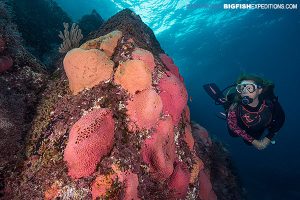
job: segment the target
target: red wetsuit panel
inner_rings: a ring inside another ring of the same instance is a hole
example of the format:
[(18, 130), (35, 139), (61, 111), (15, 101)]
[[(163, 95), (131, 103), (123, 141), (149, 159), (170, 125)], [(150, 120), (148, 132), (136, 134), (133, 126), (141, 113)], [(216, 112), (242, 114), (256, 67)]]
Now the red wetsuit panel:
[(241, 129), (238, 125), (236, 114), (235, 110), (230, 110), (228, 113), (227, 119), (227, 123), (230, 130), (237, 135), (241, 136), (243, 139), (251, 143), (254, 139), (254, 138), (247, 134), (245, 130)]

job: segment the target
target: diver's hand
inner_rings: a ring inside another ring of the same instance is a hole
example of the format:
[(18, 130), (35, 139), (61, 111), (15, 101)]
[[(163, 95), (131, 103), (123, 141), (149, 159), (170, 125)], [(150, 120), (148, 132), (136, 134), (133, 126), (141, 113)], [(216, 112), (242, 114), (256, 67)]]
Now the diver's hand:
[(253, 140), (252, 145), (253, 143), (253, 146), (259, 150), (262, 150), (266, 148), (271, 142), (271, 140), (266, 137), (261, 140)]
[(265, 149), (271, 142), (271, 140), (269, 138), (265, 137), (261, 140), (261, 141)]
[(252, 144), (256, 149), (260, 150), (264, 149), (264, 147), (261, 141), (259, 140), (253, 140)]

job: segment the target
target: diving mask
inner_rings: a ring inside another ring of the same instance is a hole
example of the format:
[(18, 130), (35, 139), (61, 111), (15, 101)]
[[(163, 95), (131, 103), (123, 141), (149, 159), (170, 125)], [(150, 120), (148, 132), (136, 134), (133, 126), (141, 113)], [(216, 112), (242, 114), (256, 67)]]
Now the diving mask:
[(237, 84), (236, 89), (236, 90), (238, 93), (242, 93), (245, 89), (248, 93), (252, 93), (255, 92), (257, 88), (261, 88), (261, 87), (253, 83), (249, 82), (243, 82), (239, 84)]

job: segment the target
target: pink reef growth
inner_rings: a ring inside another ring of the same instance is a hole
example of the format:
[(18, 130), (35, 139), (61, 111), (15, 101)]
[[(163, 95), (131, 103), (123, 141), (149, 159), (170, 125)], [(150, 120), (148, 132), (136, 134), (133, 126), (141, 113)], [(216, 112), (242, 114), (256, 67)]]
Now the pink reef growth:
[(171, 117), (168, 117), (159, 121), (155, 130), (156, 130), (151, 136), (151, 137), (145, 140), (141, 150), (142, 157), (145, 163), (149, 165), (151, 175), (154, 179), (159, 180), (164, 180), (168, 178), (173, 172), (173, 162), (174, 164), (176, 154), (175, 154), (174, 131), (172, 122)]
[(153, 72), (155, 67), (155, 65), (154, 58), (152, 53), (146, 50), (140, 48), (136, 48), (132, 53), (132, 58), (135, 59), (144, 61), (144, 63), (146, 63), (151, 72)]
[(133, 99), (128, 101), (127, 110), (127, 114), (130, 120), (128, 124), (129, 128), (129, 130), (133, 131), (152, 128), (159, 119), (160, 115), (162, 111), (162, 102), (160, 97), (156, 92), (156, 91), (152, 89), (148, 89), (136, 94), (133, 98)]
[(188, 95), (185, 87), (183, 83), (175, 76), (171, 73), (166, 72), (166, 74), (161, 78), (158, 86), (160, 90), (159, 94), (162, 100), (163, 104), (163, 112), (172, 116), (173, 121), (174, 125), (177, 125), (180, 119), (181, 115), (181, 114), (187, 103)]
[(175, 168), (170, 178), (169, 179), (168, 186), (173, 192), (173, 197), (177, 199), (181, 199), (186, 197), (188, 189), (190, 177), (190, 173), (186, 164), (182, 162), (177, 161), (174, 163), (175, 167)]
[(68, 143), (65, 150), (64, 155), (64, 159), (67, 163), (69, 171), (69, 175), (73, 178), (77, 178), (86, 177), (92, 174), (95, 170), (96, 166), (103, 156), (107, 155), (111, 149), (113, 144), (114, 138), (114, 121), (112, 117), (112, 112), (107, 109), (98, 109), (89, 113), (78, 120), (72, 127), (69, 137)]
[(162, 61), (169, 71), (170, 71), (178, 78), (183, 82), (184, 81), (182, 76), (180, 75), (178, 67), (175, 65), (173, 59), (165, 54), (159, 54), (159, 56)]
[[(223, 190), (225, 182), (218, 182), (218, 191), (214, 190), (216, 180), (221, 180), (215, 173), (214, 155), (218, 155), (218, 151), (213, 149), (214, 145), (205, 129), (198, 125), (190, 127), (190, 110), (187, 105), (188, 94), (178, 68), (170, 57), (164, 53), (151, 30), (142, 22), (140, 17), (127, 8), (109, 19), (96, 31), (89, 34), (82, 45), (66, 54), (64, 58), (57, 61), (57, 69), (49, 81), (47, 88), (43, 91), (33, 121), (27, 122), (31, 130), (26, 129), (28, 140), (26, 148), (26, 161), (14, 168), (19, 170), (5, 179), (5, 191), (8, 199), (110, 199), (114, 200), (163, 199), (182, 199), (215, 200), (217, 195), (223, 197), (227, 190)], [(9, 57), (0, 57), (0, 70), (8, 69), (12, 62)], [(25, 114), (16, 119), (14, 114), (3, 118), (0, 113), (0, 126), (3, 122), (26, 118)], [(33, 72), (25, 74), (29, 77), (37, 75)], [(222, 167), (223, 175), (230, 174)], [(15, 102), (12, 98), (4, 102)], [(15, 113), (21, 109), (14, 107)], [(23, 101), (30, 101), (27, 96)]]

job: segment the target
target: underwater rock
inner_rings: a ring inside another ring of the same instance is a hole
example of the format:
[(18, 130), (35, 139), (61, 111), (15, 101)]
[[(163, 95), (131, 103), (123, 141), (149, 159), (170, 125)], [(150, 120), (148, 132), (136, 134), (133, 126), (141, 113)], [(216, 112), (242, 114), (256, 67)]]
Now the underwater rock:
[(20, 173), (21, 167), (25, 158), (24, 152), (25, 152), (26, 139), (28, 135), (34, 115), (37, 109), (37, 103), (48, 79), (48, 75), (43, 65), (22, 46), (21, 41), (20, 34), (17, 27), (13, 22), (13, 11), (11, 7), (11, 1), (4, 0), (0, 2), (1, 17), (0, 24), (0, 153), (0, 199), (17, 199), (9, 195), (14, 193), (7, 188), (10, 183), (9, 178), (15, 181), (14, 177)]
[(82, 31), (82, 33), (85, 37), (86, 36), (91, 32), (97, 30), (104, 22), (104, 20), (103, 19), (95, 9), (93, 9), (91, 13), (92, 14), (85, 15), (79, 20), (78, 24)]
[(194, 184), (197, 179), (198, 181), (198, 176), (200, 171), (204, 169), (204, 164), (202, 160), (196, 155), (194, 153), (193, 157), (195, 161), (196, 162), (192, 165), (191, 174), (190, 178), (189, 183)]
[[(140, 17), (127, 8), (109, 19), (99, 29), (88, 36), (84, 41), (91, 41), (107, 34), (111, 35), (117, 31), (122, 32), (108, 58), (104, 48), (100, 48), (97, 42), (86, 50), (81, 48), (72, 50), (65, 58), (57, 60), (57, 69), (43, 92), (33, 119), (31, 128), (28, 132), (26, 148), (23, 153), (26, 157), (25, 161), (18, 166), (18, 173), (14, 173), (5, 179), (6, 199), (95, 199), (99, 198), (114, 199), (200, 199), (199, 195), (205, 195), (208, 187), (211, 194), (217, 194), (221, 198), (229, 190), (224, 191), (218, 181), (214, 166), (222, 166), (222, 162), (211, 164), (222, 149), (218, 148), (214, 149), (214, 143), (210, 146), (206, 146), (197, 139), (191, 138), (191, 134), (195, 135), (193, 125), (191, 130), (189, 111), (187, 105), (187, 92), (183, 82), (168, 69), (158, 55), (164, 53), (151, 30), (141, 21)], [(89, 59), (80, 56), (92, 51), (93, 57)], [(211, 175), (205, 177), (198, 173), (204, 170)], [(106, 74), (106, 78), (101, 81), (94, 78)], [(214, 191), (214, 184), (213, 180), (218, 183), (218, 191)], [(79, 62), (88, 61), (88, 66)], [(72, 85), (81, 85), (74, 90)], [(105, 67), (109, 61), (109, 70)], [(90, 80), (94, 84), (87, 84)], [(74, 52), (79, 54), (71, 56)], [(98, 64), (103, 67), (97, 68)]]
[(195, 142), (193, 137), (192, 135), (191, 128), (191, 127), (188, 123), (186, 127), (185, 126), (184, 140), (187, 144), (190, 150), (193, 151), (194, 149)]
[(203, 127), (196, 123), (193, 124), (193, 129), (194, 135), (196, 135), (195, 137), (199, 140), (206, 146), (210, 146), (212, 143), (211, 138), (210, 138), (207, 130)]
[(186, 121), (189, 122), (190, 122), (190, 110), (188, 106), (189, 105), (187, 105), (184, 110), (185, 116)]
[(199, 197), (203, 200), (217, 200), (217, 197), (214, 191), (213, 191), (211, 182), (209, 177), (204, 170), (201, 170), (199, 174), (199, 180), (200, 184)]
[(57, 5), (56, 1), (43, 0), (35, 1), (13, 0), (11, 3), (14, 15), (14, 20), (22, 36), (26, 49), (32, 54), (40, 60), (46, 65), (48, 69), (53, 69), (55, 63), (53, 61), (57, 59), (59, 53), (57, 49), (61, 42), (58, 36), (59, 31), (63, 29), (63, 24), (64, 22), (72, 24), (71, 18)]
[(113, 174), (114, 175), (101, 175), (97, 176), (95, 180), (93, 182), (91, 187), (92, 193), (92, 199), (95, 200), (98, 198), (104, 198), (106, 194), (106, 192), (112, 189), (113, 188), (113, 184), (115, 183), (117, 179), (117, 175)]
[(9, 69), (13, 66), (13, 61), (11, 57), (9, 56), (0, 56), (0, 73), (1, 73)]
[(6, 43), (4, 39), (1, 37), (0, 38), (0, 53), (2, 53), (6, 47)]

